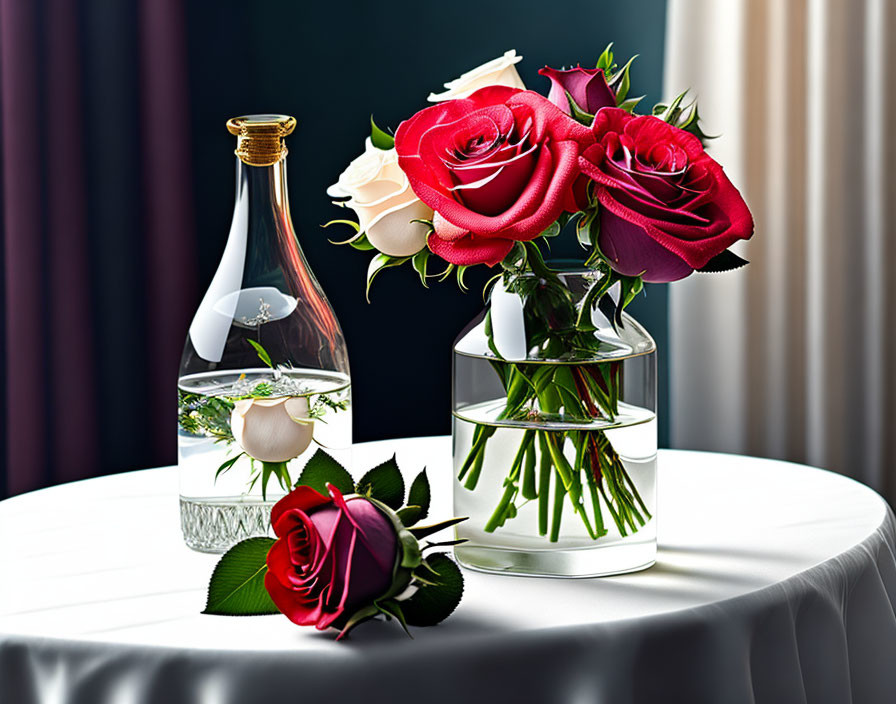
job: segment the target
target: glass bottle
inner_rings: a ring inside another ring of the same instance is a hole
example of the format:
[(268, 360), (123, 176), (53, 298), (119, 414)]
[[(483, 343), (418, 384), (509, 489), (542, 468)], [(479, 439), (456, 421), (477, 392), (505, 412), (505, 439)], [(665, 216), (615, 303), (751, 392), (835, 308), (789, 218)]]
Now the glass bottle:
[(625, 313), (614, 323), (588, 299), (601, 282), (601, 273), (589, 270), (559, 272), (554, 282), (547, 282), (530, 273), (496, 283), (487, 309), (462, 332), (454, 345), (453, 404), (454, 514), (470, 518), (456, 527), (457, 537), (467, 541), (455, 548), (457, 559), (467, 567), (494, 572), (562, 577), (598, 576), (644, 569), (654, 563), (656, 551), (656, 464), (657, 448), (655, 343), (645, 329)]
[(235, 206), (228, 240), (218, 269), (192, 321), (180, 365), (178, 431), (181, 523), (186, 544), (197, 551), (220, 553), (246, 537), (269, 534), (270, 507), (289, 490), (307, 459), (320, 449), (348, 467), (351, 453), (351, 392), (348, 357), (341, 328), (332, 309), (304, 257), (292, 225), (287, 189), (285, 137), (295, 129), (295, 119), (278, 115), (251, 115), (230, 119), (227, 129), (238, 138)]

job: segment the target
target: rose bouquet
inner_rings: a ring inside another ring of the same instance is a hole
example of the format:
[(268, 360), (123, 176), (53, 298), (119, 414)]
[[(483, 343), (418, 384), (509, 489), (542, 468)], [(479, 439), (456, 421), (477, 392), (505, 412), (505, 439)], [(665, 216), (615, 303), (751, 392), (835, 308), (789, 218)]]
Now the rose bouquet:
[(464, 519), (454, 519), (420, 526), (429, 513), (430, 489), (425, 469), (411, 483), (406, 506), (404, 481), (394, 458), (370, 470), (356, 484), (345, 469), (320, 449), (305, 466), (293, 490), (274, 505), (270, 522), (278, 539), (256, 537), (239, 542), (223, 556), (212, 574), (205, 613), (216, 615), (256, 615), (282, 613), (297, 625), (339, 629), (338, 640), (360, 623), (380, 615), (397, 620), (403, 627), (436, 625), (457, 607), (463, 592), (463, 577), (454, 562), (444, 554), (424, 554), (435, 547), (458, 544), (458, 540), (419, 543), (425, 538)]
[[(351, 163), (328, 193), (357, 214), (358, 220), (334, 220), (356, 230), (346, 244), (374, 254), (367, 273), (367, 291), (380, 270), (411, 263), (423, 284), (455, 274), (462, 289), (466, 269), (479, 264), (494, 268), (492, 304), (514, 296), (525, 337), (522, 354), (508, 354), (493, 307), (480, 327), (487, 340), (489, 362), (503, 391), (496, 413), (476, 425), (469, 438), (455, 447), (458, 480), (467, 491), (476, 491), (488, 447), (499, 427), (519, 427), (515, 452), (505, 455), (504, 478), (493, 512), (479, 526), (486, 534), (504, 528), (529, 501), (538, 503), (539, 534), (556, 542), (563, 502), (568, 502), (593, 541), (607, 535), (604, 518), (607, 512), (621, 537), (638, 531), (652, 516), (607, 430), (620, 415), (624, 365), (607, 355), (608, 339), (595, 331), (606, 320), (620, 335), (627, 324), (623, 311), (643, 289), (643, 283), (673, 282), (695, 272), (725, 271), (747, 263), (727, 248), (752, 234), (754, 221), (741, 195), (706, 151), (696, 104), (683, 105), (685, 93), (645, 114), (635, 113), (642, 99), (630, 97), (630, 61), (620, 68), (608, 46), (593, 68), (541, 69), (550, 86), (547, 97), (525, 88), (514, 66), (521, 59), (513, 51), (447, 84), (445, 93), (428, 96), (433, 104), (400, 123), (393, 137), (374, 124), (363, 155)], [(574, 236), (582, 247), (583, 290), (572, 292), (568, 277), (545, 258), (552, 238)], [(556, 487), (552, 504), (547, 497), (552, 476)], [(430, 272), (436, 258), (445, 264)]]

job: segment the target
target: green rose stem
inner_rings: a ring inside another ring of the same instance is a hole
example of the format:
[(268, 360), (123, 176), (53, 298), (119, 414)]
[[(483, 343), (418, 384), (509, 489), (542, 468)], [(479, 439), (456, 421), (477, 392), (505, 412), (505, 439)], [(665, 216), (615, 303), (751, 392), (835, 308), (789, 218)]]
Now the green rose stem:
[[(517, 514), (516, 497), (538, 501), (538, 531), (554, 542), (559, 540), (558, 511), (562, 511), (566, 495), (592, 540), (608, 534), (603, 519), (604, 505), (622, 537), (637, 531), (652, 517), (621, 460), (604, 432), (600, 430), (588, 430), (563, 432), (527, 429), (504, 481), (504, 490), (497, 506), (484, 527), (485, 532), (494, 532)], [(599, 417), (612, 418), (617, 414), (621, 364), (613, 362), (575, 366), (567, 365), (533, 365), (538, 369), (530, 375), (519, 364), (493, 365), (508, 382), (508, 401), (499, 419), (525, 419), (534, 412), (532, 404), (537, 401), (541, 416), (557, 415), (563, 407), (566, 413), (587, 422)], [(475, 490), (481, 475), (488, 441), (498, 429), (494, 425), (477, 425), (473, 434), (472, 445), (458, 475), (468, 490)], [(582, 478), (583, 473), (592, 509), (593, 523), (585, 507)], [(562, 450), (568, 439), (576, 454), (571, 465)], [(550, 478), (553, 473), (557, 479), (555, 491), (553, 505), (550, 498)]]
[(538, 439), (540, 452), (539, 475), (538, 482), (539, 534), (543, 536), (547, 534), (548, 528), (549, 497), (550, 481), (552, 473), (552, 468), (550, 454), (548, 450), (545, 438), (545, 433), (538, 433)]

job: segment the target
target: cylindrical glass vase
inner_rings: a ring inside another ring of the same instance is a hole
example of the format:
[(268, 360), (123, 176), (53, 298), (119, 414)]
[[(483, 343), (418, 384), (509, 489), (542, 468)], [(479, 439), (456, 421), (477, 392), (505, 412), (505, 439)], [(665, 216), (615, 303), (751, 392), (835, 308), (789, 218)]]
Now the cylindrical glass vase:
[(640, 324), (611, 305), (599, 305), (594, 293), (601, 289), (601, 274), (588, 270), (559, 273), (549, 281), (532, 274), (507, 277), (495, 286), (487, 309), (465, 329), (455, 343), (453, 373), (454, 514), (470, 518), (457, 526), (457, 537), (467, 540), (454, 549), (459, 562), (472, 569), (513, 574), (564, 577), (600, 576), (640, 570), (654, 563), (656, 550), (656, 459), (657, 451), (655, 342)]
[(292, 131), (295, 121), (287, 116), (257, 115), (232, 119), (227, 126), (239, 138), (236, 166), (236, 199), (229, 237), (218, 269), (191, 324), (180, 367), (178, 431), (181, 523), (185, 541), (190, 548), (206, 552), (223, 552), (242, 539), (268, 534), (271, 506), (291, 488), (308, 459), (319, 451), (329, 454), (345, 466), (350, 466), (352, 422), (349, 365), (343, 334), (334, 313), (304, 257), (292, 225), (287, 188), (284, 137)]

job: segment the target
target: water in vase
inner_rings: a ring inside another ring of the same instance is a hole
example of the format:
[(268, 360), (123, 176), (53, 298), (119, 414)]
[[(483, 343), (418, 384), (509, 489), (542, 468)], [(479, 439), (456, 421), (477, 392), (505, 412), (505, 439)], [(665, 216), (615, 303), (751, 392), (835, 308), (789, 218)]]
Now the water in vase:
[(274, 369), (256, 368), (238, 372), (232, 370), (186, 375), (179, 380), (179, 452), (181, 520), (186, 543), (192, 548), (208, 552), (222, 552), (243, 538), (268, 534), (270, 510), (276, 500), (288, 492), (308, 458), (321, 448), (345, 466), (350, 466), (351, 410), (350, 384), (347, 375), (317, 370)]

